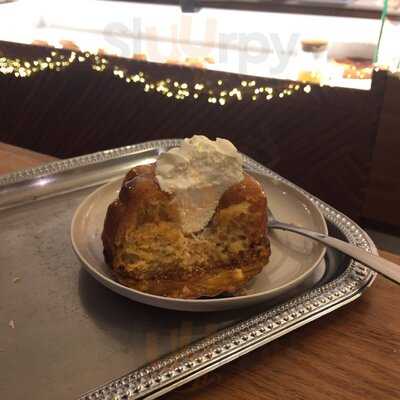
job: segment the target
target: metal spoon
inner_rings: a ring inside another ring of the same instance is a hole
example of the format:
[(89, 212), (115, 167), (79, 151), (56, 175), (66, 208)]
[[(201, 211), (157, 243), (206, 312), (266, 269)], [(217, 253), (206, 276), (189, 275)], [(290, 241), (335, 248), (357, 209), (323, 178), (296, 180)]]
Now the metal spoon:
[(400, 266), (381, 257), (373, 255), (362, 249), (351, 244), (324, 234), (312, 231), (293, 225), (284, 223), (279, 221), (273, 216), (272, 212), (268, 208), (268, 227), (271, 229), (275, 229), (284, 230), (296, 233), (318, 241), (343, 253), (349, 256), (396, 283), (400, 285)]

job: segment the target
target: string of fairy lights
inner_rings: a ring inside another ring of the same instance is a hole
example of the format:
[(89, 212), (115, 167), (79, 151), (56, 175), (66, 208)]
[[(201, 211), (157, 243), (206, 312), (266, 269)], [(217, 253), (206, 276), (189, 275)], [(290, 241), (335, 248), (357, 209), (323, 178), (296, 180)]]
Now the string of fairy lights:
[(61, 54), (54, 50), (48, 56), (30, 61), (0, 57), (0, 73), (6, 75), (12, 75), (16, 78), (28, 78), (38, 73), (46, 71), (62, 71), (76, 63), (89, 63), (93, 70), (100, 73), (111, 70), (114, 77), (123, 81), (128, 85), (141, 86), (145, 93), (157, 93), (167, 98), (181, 101), (186, 99), (199, 100), (207, 100), (208, 103), (223, 106), (229, 102), (246, 100), (257, 101), (269, 101), (273, 99), (279, 99), (300, 93), (307, 94), (311, 92), (311, 86), (308, 84), (290, 83), (280, 88), (259, 84), (254, 80), (243, 80), (235, 87), (227, 86), (222, 79), (212, 82), (181, 82), (168, 77), (163, 79), (154, 80), (143, 71), (131, 72), (116, 65), (111, 64), (109, 60), (96, 54), (86, 53), (79, 54), (73, 51), (69, 55)]

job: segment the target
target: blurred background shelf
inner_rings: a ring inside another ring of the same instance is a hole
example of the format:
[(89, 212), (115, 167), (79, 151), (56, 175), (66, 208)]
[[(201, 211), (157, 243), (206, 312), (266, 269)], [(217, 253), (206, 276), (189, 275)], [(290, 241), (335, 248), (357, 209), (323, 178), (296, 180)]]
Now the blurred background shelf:
[[(383, 2), (379, 0), (198, 0), (194, 2), (199, 10), (203, 8), (216, 8), (242, 10), (248, 10), (263, 11), (285, 13), (293, 13), (315, 15), (322, 15), (364, 18), (369, 18), (376, 19), (380, 17)], [(389, 8), (389, 16), (397, 20), (400, 16), (400, 9), (398, 1), (390, 1)], [(173, 0), (140, 0), (138, 2), (158, 4), (165, 4), (178, 5), (181, 1)], [(122, 0), (128, 2), (132, 2), (132, 0)], [(111, 2), (116, 0), (107, 0)]]

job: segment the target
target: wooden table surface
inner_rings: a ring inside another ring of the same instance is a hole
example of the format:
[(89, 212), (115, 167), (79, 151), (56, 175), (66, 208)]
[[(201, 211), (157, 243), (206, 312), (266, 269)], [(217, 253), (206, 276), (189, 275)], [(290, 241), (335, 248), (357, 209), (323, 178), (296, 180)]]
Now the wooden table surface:
[[(269, 344), (165, 396), (164, 399), (200, 400), (211, 399), (304, 399), (352, 399), (373, 400), (400, 399), (400, 287), (379, 276), (373, 285), (359, 300)], [(54, 158), (0, 143), (0, 174), (41, 164)], [(400, 256), (382, 251), (383, 256), (400, 264)]]

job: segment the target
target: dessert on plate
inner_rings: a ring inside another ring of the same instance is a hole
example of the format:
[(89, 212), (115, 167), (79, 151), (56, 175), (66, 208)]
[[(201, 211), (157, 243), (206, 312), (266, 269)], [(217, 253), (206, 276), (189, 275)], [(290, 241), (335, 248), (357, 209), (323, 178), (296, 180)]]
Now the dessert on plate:
[(157, 295), (179, 298), (213, 297), (225, 293), (234, 294), (263, 269), (269, 260), (270, 246), (266, 233), (267, 223), (267, 200), (260, 184), (252, 177), (243, 171), (242, 157), (232, 143), (224, 139), (211, 140), (202, 135), (183, 140), (182, 146), (160, 154), (156, 163), (134, 167), (124, 178), (118, 198), (109, 206), (105, 220), (102, 237), (106, 262), (110, 266), (117, 281), (131, 288)]

